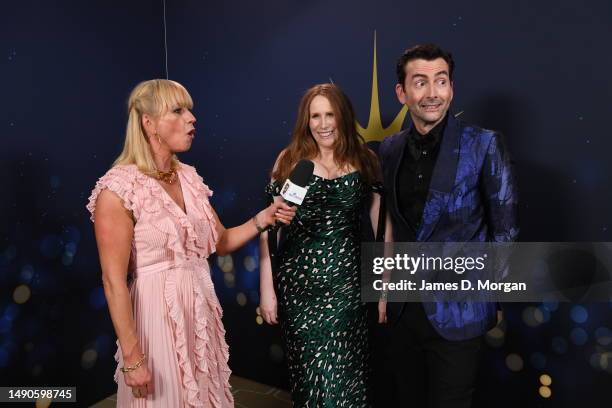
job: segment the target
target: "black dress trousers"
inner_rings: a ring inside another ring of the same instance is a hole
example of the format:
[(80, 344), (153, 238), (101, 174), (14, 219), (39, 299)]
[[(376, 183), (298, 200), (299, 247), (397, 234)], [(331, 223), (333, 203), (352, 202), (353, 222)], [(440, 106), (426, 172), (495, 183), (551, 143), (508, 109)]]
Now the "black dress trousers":
[(372, 398), (375, 408), (467, 408), (471, 407), (477, 372), (480, 362), (483, 336), (461, 341), (449, 341), (440, 336), (428, 321), (422, 303), (406, 303), (400, 316), (389, 316), (390, 323), (383, 327), (373, 328), (372, 349)]

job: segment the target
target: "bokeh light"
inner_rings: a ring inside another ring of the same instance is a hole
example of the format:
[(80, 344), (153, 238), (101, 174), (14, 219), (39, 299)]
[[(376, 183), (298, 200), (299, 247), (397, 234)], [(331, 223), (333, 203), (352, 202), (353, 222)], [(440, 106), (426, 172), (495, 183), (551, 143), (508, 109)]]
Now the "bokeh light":
[(69, 266), (73, 263), (73, 259), (74, 259), (72, 255), (68, 253), (64, 253), (62, 256), (62, 264), (65, 266)]
[(547, 301), (542, 303), (542, 307), (549, 311), (549, 312), (553, 312), (557, 310), (559, 305), (560, 304), (556, 301)]
[(546, 386), (543, 386), (539, 387), (539, 393), (541, 397), (546, 398), (550, 398), (552, 394), (552, 392), (550, 388)]
[(30, 288), (26, 285), (20, 285), (14, 290), (13, 295), (13, 299), (17, 304), (21, 304), (25, 303), (30, 299), (31, 293), (31, 292)]
[(505, 362), (506, 360), (506, 365), (508, 369), (514, 372), (517, 372), (522, 370), (524, 365), (523, 360), (518, 354), (514, 353), (507, 355)]
[(65, 246), (65, 254), (67, 254), (73, 257), (75, 256), (77, 251), (77, 247), (76, 243), (72, 242), (68, 242)]
[(549, 375), (545, 374), (542, 374), (539, 379), (541, 384), (548, 387), (549, 386), (552, 384), (552, 379)]
[(495, 327), (486, 333), (485, 340), (490, 347), (497, 348), (503, 346), (505, 339), (505, 334), (503, 330), (499, 327)]
[(609, 346), (612, 342), (612, 331), (606, 327), (600, 327), (595, 331), (595, 335), (597, 343), (602, 346)]
[(236, 295), (236, 299), (237, 303), (241, 306), (245, 306), (247, 303), (247, 298), (245, 294), (241, 292)]
[(600, 365), (602, 369), (612, 373), (612, 352), (603, 352), (605, 353), (601, 353), (600, 360)]
[(234, 269), (234, 264), (233, 259), (231, 255), (227, 255), (225, 256), (219, 256), (217, 259), (217, 263), (220, 269), (226, 274), (232, 272)]
[(97, 360), (98, 354), (96, 350), (92, 349), (88, 349), (83, 352), (81, 359), (81, 364), (82, 368), (87, 369), (88, 369), (92, 368), (95, 364)]
[(2, 316), (8, 320), (13, 321), (14, 321), (17, 316), (18, 316), (19, 312), (19, 308), (17, 305), (13, 304), (9, 304), (6, 308), (4, 312), (4, 316)]
[(256, 322), (258, 325), (262, 325), (263, 323), (263, 318), (261, 316), (257, 316), (256, 318)]
[(588, 339), (588, 335), (586, 331), (584, 329), (580, 328), (575, 328), (571, 331), (570, 336), (570, 338), (572, 342), (576, 345), (581, 346), (587, 343)]
[(247, 271), (252, 272), (256, 269), (257, 265), (255, 258), (252, 256), (246, 256), (244, 259), (244, 266)]
[(586, 308), (582, 306), (578, 305), (577, 305), (573, 307), (572, 308), (570, 314), (572, 320), (576, 323), (585, 323), (588, 319), (588, 312)]
[(30, 283), (34, 275), (34, 269), (31, 265), (27, 264), (23, 266), (21, 270), (20, 277), (24, 284), (25, 283)]
[(612, 352), (607, 351), (605, 352), (597, 352), (591, 355), (589, 362), (592, 368), (596, 370), (603, 370), (607, 371), (612, 374)]
[(539, 306), (535, 309), (538, 311), (534, 315), (535, 318), (540, 324), (549, 322), (550, 321), (551, 313), (546, 307), (542, 306)]
[(537, 307), (530, 306), (523, 309), (522, 316), (523, 321), (527, 326), (532, 327), (536, 327), (540, 325), (544, 320), (543, 314)]
[(225, 273), (224, 275), (224, 279), (225, 285), (229, 288), (233, 288), (235, 285), (235, 275), (232, 273)]
[(601, 354), (599, 353), (593, 353), (590, 358), (589, 361), (590, 364), (593, 369), (597, 370), (601, 370), (600, 360)]

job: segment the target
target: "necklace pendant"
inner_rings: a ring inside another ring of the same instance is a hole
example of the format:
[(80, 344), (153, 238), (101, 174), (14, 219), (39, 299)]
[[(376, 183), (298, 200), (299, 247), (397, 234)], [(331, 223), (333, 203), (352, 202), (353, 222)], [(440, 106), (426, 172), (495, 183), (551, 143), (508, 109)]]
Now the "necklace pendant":
[(166, 183), (171, 184), (175, 181), (177, 175), (177, 171), (176, 168), (173, 168), (166, 172), (161, 171), (157, 171), (156, 177), (157, 179)]

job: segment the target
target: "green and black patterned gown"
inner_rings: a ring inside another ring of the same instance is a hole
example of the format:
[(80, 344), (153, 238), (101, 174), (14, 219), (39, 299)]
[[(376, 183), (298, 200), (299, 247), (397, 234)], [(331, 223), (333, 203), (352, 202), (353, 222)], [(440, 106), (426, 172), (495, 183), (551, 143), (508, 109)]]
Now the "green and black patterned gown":
[[(367, 407), (368, 337), (365, 307), (360, 298), (360, 217), (363, 203), (369, 191), (357, 171), (331, 180), (312, 175), (307, 195), (290, 226), (285, 227), (286, 240), (279, 251), (274, 278), (280, 321), (286, 349), (292, 398), (295, 408)], [(267, 188), (268, 194), (279, 195), (280, 185), (272, 182)]]

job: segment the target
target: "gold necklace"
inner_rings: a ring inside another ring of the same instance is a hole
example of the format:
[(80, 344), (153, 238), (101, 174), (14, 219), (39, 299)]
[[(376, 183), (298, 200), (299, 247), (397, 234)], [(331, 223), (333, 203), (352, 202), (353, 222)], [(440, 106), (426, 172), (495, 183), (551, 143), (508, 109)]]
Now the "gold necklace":
[(171, 184), (176, 180), (177, 174), (177, 166), (173, 163), (169, 171), (164, 171), (156, 170), (155, 178), (166, 183)]

